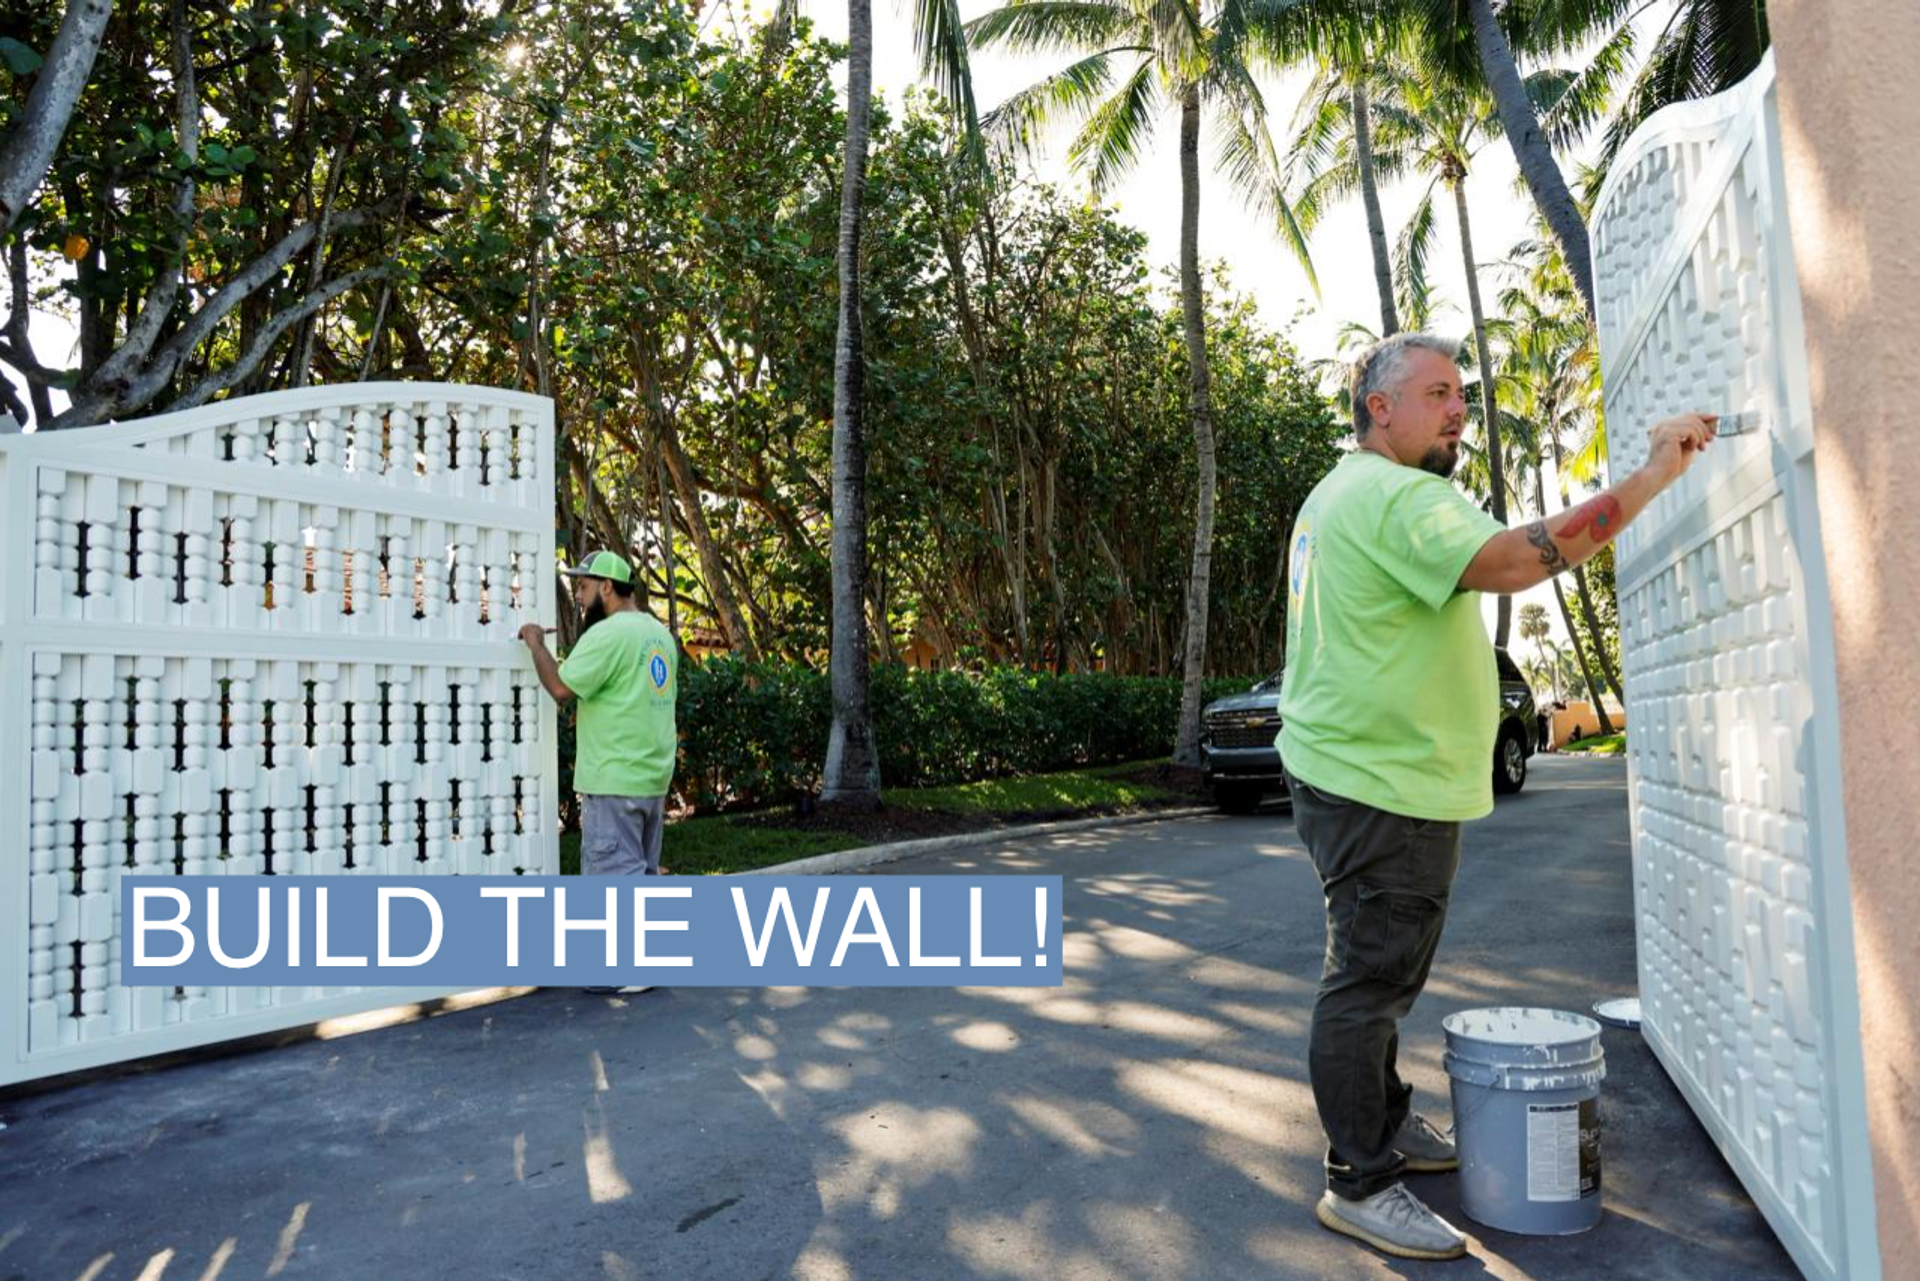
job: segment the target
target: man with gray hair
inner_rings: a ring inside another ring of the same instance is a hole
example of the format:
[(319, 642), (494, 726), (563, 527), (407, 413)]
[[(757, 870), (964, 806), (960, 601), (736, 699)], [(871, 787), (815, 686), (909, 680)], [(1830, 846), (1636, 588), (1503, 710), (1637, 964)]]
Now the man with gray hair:
[(1352, 372), (1352, 407), (1358, 446), (1310, 493), (1293, 531), (1280, 749), (1294, 803), (1296, 827), (1324, 884), (1328, 941), (1310, 1033), (1309, 1073), (1327, 1140), (1327, 1190), (1315, 1209), (1322, 1225), (1400, 1257), (1441, 1260), (1465, 1253), (1465, 1237), (1399, 1183), (1401, 1172), (1456, 1170), (1458, 1156), (1448, 1136), (1411, 1108), (1411, 1090), (1396, 1074), (1398, 1027), (1423, 989), (1442, 929), (1459, 856), (1461, 823), (1489, 814), (1499, 680), (1478, 594), (1520, 592), (1593, 556), (1685, 469), (1716, 433), (1712, 415), (1685, 414), (1654, 426), (1645, 467), (1578, 507), (1520, 529), (1505, 529), (1448, 483), (1459, 457), (1467, 410), (1453, 342), (1406, 332), (1370, 347)]

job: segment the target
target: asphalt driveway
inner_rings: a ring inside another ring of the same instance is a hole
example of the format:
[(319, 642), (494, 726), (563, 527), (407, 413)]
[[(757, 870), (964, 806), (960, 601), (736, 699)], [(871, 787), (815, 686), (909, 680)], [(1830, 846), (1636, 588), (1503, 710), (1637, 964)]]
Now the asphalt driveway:
[[(795, 1277), (1231, 1278), (1402, 1275), (1652, 1278), (1792, 1277), (1792, 1264), (1636, 1033), (1609, 1031), (1603, 1108), (1606, 1216), (1599, 1229), (1573, 1238), (1526, 1238), (1476, 1228), (1471, 1259), (1441, 1266), (1399, 1264), (1323, 1231), (1312, 1218), (1322, 1146), (1304, 1073), (1305, 1028), (1323, 940), (1318, 886), (1283, 809), (1246, 818), (1202, 817), (1028, 839), (882, 868), (1057, 873), (1065, 878), (1067, 985), (1061, 989), (675, 989), (609, 999), (560, 989), (350, 1037), (214, 1058), (0, 1102), (0, 1278)], [(1449, 1011), (1493, 1003), (1580, 1009), (1635, 982), (1623, 764), (1616, 759), (1537, 758), (1534, 782), (1469, 831), (1453, 910), (1432, 983), (1403, 1035), (1402, 1063), (1429, 1112), (1447, 1113), (1439, 1021)], [(1452, 1175), (1414, 1176), (1414, 1189), (1446, 1213), (1456, 1208)]]

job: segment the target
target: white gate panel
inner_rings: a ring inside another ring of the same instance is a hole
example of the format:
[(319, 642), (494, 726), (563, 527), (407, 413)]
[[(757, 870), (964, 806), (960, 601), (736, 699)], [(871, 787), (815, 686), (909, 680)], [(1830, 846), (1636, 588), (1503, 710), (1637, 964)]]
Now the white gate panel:
[(0, 437), (5, 544), (0, 570), (0, 940), (0, 1085), (448, 993), (357, 988), (123, 988), (118, 984), (120, 875), (557, 873), (555, 716), (516, 637), (520, 625), (555, 615), (551, 402), (515, 392), (436, 384), (351, 384), (250, 397), (125, 425)]
[(1758, 413), (1757, 431), (1724, 438), (1622, 534), (1616, 553), (1627, 705), (1639, 970), (1645, 1035), (1799, 1265), (1810, 1275), (1861, 1278), (1878, 1274), (1841, 802), (1831, 612), (1819, 532), (1800, 304), (1785, 212), (1771, 61), (1729, 94), (1659, 112), (1616, 159), (1596, 209), (1594, 259), (1612, 476), (1618, 481), (1645, 459), (1649, 426), (1670, 414), (1691, 410)]

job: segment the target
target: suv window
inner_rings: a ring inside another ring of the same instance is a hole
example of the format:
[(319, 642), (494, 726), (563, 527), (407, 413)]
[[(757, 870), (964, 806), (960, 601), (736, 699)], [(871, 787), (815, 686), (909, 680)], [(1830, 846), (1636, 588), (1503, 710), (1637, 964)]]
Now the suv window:
[(1506, 651), (1495, 649), (1500, 679), (1506, 681), (1525, 683), (1525, 678), (1514, 661)]

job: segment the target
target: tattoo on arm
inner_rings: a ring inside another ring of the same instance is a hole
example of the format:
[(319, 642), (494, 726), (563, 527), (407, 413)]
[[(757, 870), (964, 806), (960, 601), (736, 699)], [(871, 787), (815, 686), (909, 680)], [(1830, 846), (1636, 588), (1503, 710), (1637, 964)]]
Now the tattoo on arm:
[(1605, 544), (1617, 534), (1623, 523), (1620, 502), (1610, 494), (1603, 493), (1574, 509), (1569, 515), (1560, 532), (1560, 537), (1570, 539), (1586, 531), (1595, 543)]
[(1551, 576), (1567, 571), (1570, 566), (1548, 530), (1544, 521), (1535, 521), (1526, 527), (1527, 541), (1539, 551), (1541, 563), (1547, 568)]

